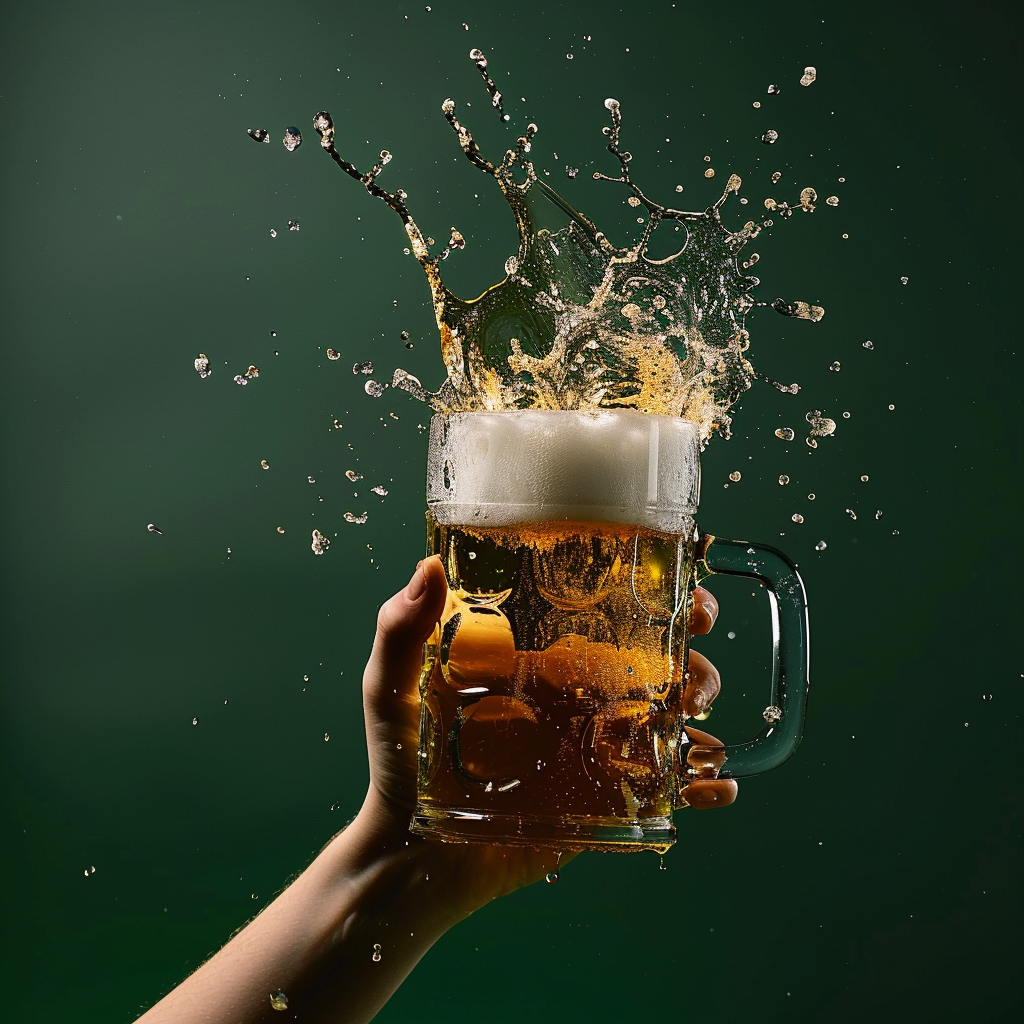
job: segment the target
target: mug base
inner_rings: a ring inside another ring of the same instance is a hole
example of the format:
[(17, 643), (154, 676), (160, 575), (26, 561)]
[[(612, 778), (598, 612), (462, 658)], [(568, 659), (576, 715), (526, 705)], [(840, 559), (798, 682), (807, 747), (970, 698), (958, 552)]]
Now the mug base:
[(676, 842), (676, 830), (668, 816), (629, 820), (585, 815), (568, 815), (552, 817), (482, 813), (467, 809), (430, 807), (419, 804), (410, 822), (410, 830), (414, 833), (438, 841), (456, 843), (484, 843), (492, 845), (529, 847), (570, 851), (637, 852), (648, 850), (664, 853)]

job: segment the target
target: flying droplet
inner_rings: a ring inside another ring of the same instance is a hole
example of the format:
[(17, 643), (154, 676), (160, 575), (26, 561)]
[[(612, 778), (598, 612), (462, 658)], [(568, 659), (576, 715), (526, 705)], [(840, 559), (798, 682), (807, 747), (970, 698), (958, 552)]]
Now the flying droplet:
[(290, 126), (286, 128), (282, 142), (284, 146), (289, 152), (293, 152), (300, 146), (302, 141), (301, 134), (298, 127)]
[(790, 481), (790, 476), (783, 474), (778, 477), (778, 483), (783, 486), (787, 485)]

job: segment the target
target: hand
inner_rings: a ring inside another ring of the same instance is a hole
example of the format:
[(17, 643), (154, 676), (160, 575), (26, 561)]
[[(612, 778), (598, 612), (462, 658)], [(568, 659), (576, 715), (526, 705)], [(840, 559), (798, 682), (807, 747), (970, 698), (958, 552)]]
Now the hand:
[[(431, 878), (458, 880), (449, 897), (467, 915), (491, 899), (536, 881), (575, 855), (532, 849), (477, 844), (441, 844), (409, 833), (408, 824), (416, 803), (417, 751), (419, 719), (418, 683), (422, 645), (435, 628), (444, 607), (448, 587), (440, 559), (433, 557), (420, 562), (408, 586), (381, 607), (373, 650), (364, 674), (363, 691), (371, 782), (366, 804), (393, 840), (418, 846), (420, 854), (435, 866)], [(692, 650), (683, 705), (688, 714), (697, 715), (708, 708), (720, 690), (720, 679), (712, 663)], [(735, 781), (704, 778), (689, 783), (679, 805), (700, 809), (731, 804), (737, 795)], [(718, 614), (718, 603), (705, 588), (695, 589), (690, 632), (697, 635), (709, 633)], [(696, 729), (686, 729), (693, 742), (720, 749), (720, 741)]]

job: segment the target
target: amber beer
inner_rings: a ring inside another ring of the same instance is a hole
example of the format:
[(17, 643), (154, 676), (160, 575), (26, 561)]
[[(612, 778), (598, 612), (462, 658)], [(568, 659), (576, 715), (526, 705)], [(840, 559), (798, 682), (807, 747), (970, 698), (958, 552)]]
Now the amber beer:
[(526, 411), (437, 415), (432, 423), (428, 496), (429, 549), (442, 557), (450, 585), (448, 603), (424, 654), (418, 798), (412, 829), (436, 838), (579, 848), (666, 850), (674, 838), (671, 816), (678, 787), (677, 751), (684, 721), (681, 704), (688, 643), (687, 604), (692, 582), (698, 475), (696, 427), (684, 421), (626, 411), (578, 413)]

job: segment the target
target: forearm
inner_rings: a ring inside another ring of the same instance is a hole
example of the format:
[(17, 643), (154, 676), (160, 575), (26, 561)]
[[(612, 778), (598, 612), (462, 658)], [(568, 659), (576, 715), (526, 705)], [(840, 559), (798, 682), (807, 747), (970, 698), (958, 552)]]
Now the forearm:
[(138, 1024), (253, 1024), (288, 1019), (271, 1007), (271, 994), (280, 990), (288, 999), (288, 1008), (309, 1024), (349, 1024), (371, 1020), (437, 938), (473, 908), (459, 908), (451, 898), (452, 879), (440, 873), (444, 864), (433, 845), (398, 829), (371, 797), (349, 827), (336, 837), (299, 878), (213, 957), (141, 1018)]

